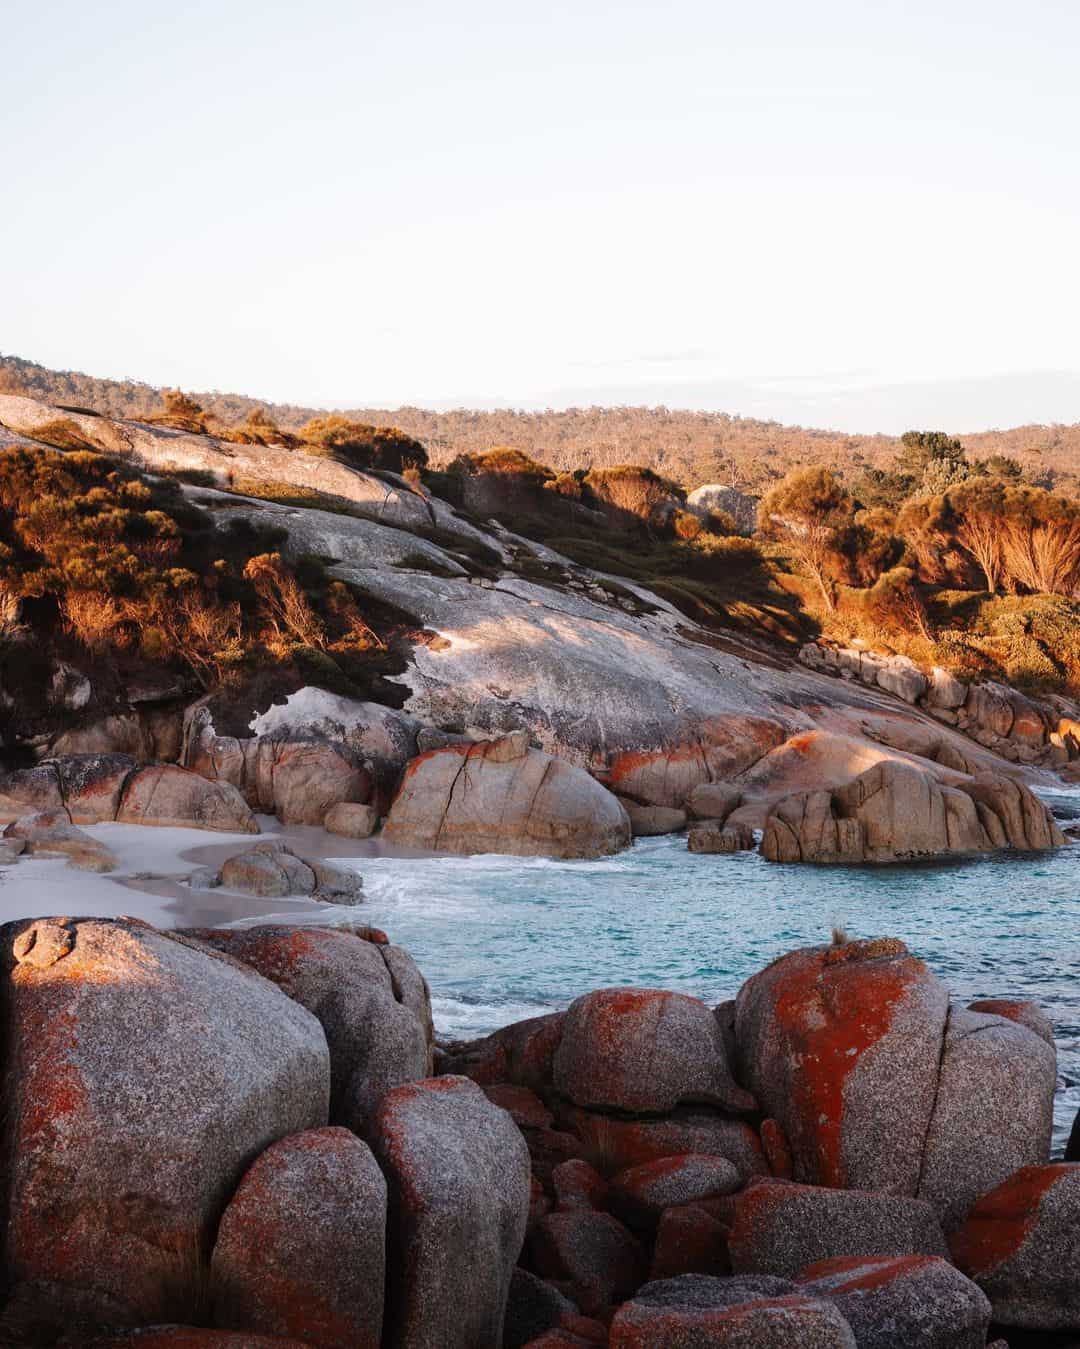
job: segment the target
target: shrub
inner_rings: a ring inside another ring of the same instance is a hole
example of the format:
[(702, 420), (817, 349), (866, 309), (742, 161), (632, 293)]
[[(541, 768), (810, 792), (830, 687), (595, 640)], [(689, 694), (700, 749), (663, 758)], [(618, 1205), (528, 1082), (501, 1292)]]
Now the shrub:
[(428, 455), (421, 444), (396, 428), (380, 427), (350, 420), (339, 413), (309, 420), (300, 430), (299, 438), (305, 451), (333, 458), (349, 467), (360, 470), (370, 469), (401, 473), (408, 468), (424, 468)]
[(839, 534), (852, 521), (854, 504), (849, 494), (830, 469), (819, 466), (794, 471), (766, 494), (761, 503), (759, 517), (761, 532), (784, 540), (815, 582), (829, 611), (834, 610), (836, 601), (831, 573), (839, 553)]
[(162, 390), (163, 411), (148, 418), (150, 422), (198, 434), (205, 434), (207, 429), (204, 408), (179, 388)]
[(635, 518), (654, 528), (666, 524), (685, 498), (682, 489), (649, 468), (636, 465), (619, 465), (609, 468), (595, 469), (589, 472), (584, 481), (599, 507), (620, 522), (625, 517)]

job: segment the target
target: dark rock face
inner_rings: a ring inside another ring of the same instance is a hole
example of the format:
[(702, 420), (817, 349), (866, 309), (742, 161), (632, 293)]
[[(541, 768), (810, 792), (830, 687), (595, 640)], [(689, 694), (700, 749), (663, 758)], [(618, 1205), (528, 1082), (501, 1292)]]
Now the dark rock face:
[(577, 1305), (549, 1283), (523, 1268), (516, 1267), (512, 1273), (502, 1340), (503, 1349), (521, 1349), (546, 1332), (558, 1327), (563, 1317), (577, 1313)]
[(400, 1349), (470, 1349), (477, 1344), (499, 1344), (513, 1269), (524, 1238), (530, 1197), (528, 1153), (521, 1135), (506, 1112), (491, 1104), (474, 1082), (452, 1075), (394, 1088), (384, 1096), (367, 1130), (372, 1149), (387, 1178), (389, 1193), (389, 1291), (385, 1344)]
[(410, 762), (382, 832), (391, 843), (462, 854), (490, 852), (587, 858), (616, 853), (631, 843), (630, 821), (618, 800), (583, 769), (530, 748), (527, 733), (518, 732), (498, 740), (431, 751)]
[(690, 1275), (646, 1285), (616, 1313), (611, 1325), (610, 1349), (793, 1349), (856, 1349), (855, 1337), (839, 1312), (828, 1302), (807, 1295), (787, 1280), (762, 1277), (721, 1278)]
[(644, 1254), (641, 1247), (624, 1225), (609, 1213), (579, 1210), (549, 1214), (540, 1221), (530, 1238), (529, 1248), (532, 1264), (545, 1277), (567, 1286), (583, 1312), (593, 1314), (628, 1297), (644, 1277)]
[(580, 1107), (663, 1114), (681, 1104), (710, 1104), (736, 1112), (754, 1110), (754, 1098), (735, 1083), (728, 1066), (720, 1027), (707, 1006), (696, 999), (663, 991), (626, 988), (602, 990), (577, 999), (568, 1010), (553, 1065), (554, 1089)]
[(297, 1337), (320, 1349), (379, 1349), (383, 1315), (385, 1263), (386, 1183), (367, 1146), (346, 1129), (329, 1128), (292, 1135), (264, 1150), (246, 1174), (222, 1216), (211, 1263), (214, 1318), (218, 1327)]
[(396, 947), (364, 940), (350, 932), (324, 928), (269, 925), (242, 929), (193, 931), (189, 935), (247, 964), (313, 1013), (321, 1022), (329, 1046), (331, 1078), (330, 1120), (359, 1131), (388, 1089), (429, 1076), (431, 1069), (431, 1017), (427, 987), (408, 954)]
[(991, 1313), (990, 1303), (978, 1287), (945, 1259), (925, 1255), (896, 1258), (848, 1258), (822, 1262), (806, 1270), (798, 1281), (807, 1294), (833, 1302), (854, 1332), (859, 1349), (905, 1349), (909, 1346), (925, 1349), (985, 1349)]
[(810, 1264), (839, 1257), (866, 1256), (947, 1255), (947, 1248), (938, 1218), (929, 1202), (879, 1192), (831, 1189), (776, 1180), (757, 1180), (731, 1200), (733, 1220), (728, 1244), (732, 1268), (736, 1273), (765, 1274), (793, 1277)]
[(1049, 1330), (1080, 1330), (1080, 1163), (1064, 1163), (1025, 1167), (979, 1199), (951, 1240), (952, 1257), (956, 1265), (982, 1288), (992, 1303), (994, 1321), (1004, 1326)]
[(6, 1257), (13, 1283), (47, 1287), (50, 1310), (62, 1326), (69, 1294), (79, 1314), (113, 1325), (150, 1325), (183, 1316), (194, 1305), (218, 1215), (252, 1157), (283, 1135), (326, 1124), (329, 1089), (329, 1057), (323, 1031), (313, 1016), (255, 973), (137, 922), (57, 919), (7, 924), (0, 932), (6, 972), (5, 1054), (10, 1105), (3, 1132), (11, 1164)]

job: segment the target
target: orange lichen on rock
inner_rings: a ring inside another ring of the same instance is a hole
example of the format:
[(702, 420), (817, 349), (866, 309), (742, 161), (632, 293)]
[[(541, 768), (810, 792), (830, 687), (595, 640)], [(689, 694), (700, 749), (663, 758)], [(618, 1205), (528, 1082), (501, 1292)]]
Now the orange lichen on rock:
[(969, 1276), (977, 1278), (987, 1274), (1017, 1254), (1036, 1227), (1044, 1198), (1054, 1185), (1077, 1173), (1080, 1168), (1076, 1164), (1062, 1163), (1024, 1167), (977, 1202), (964, 1223), (950, 1239), (953, 1261)]

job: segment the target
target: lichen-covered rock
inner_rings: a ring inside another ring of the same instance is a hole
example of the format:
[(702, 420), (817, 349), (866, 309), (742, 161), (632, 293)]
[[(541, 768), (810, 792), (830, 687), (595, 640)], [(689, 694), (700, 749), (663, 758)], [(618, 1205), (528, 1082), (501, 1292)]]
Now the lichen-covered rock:
[(599, 1211), (608, 1207), (609, 1185), (598, 1172), (584, 1159), (577, 1158), (568, 1160), (554, 1167), (551, 1174), (551, 1183), (558, 1212), (585, 1210)]
[(529, 1209), (529, 1158), (522, 1136), (507, 1114), (489, 1102), (474, 1082), (449, 1075), (393, 1089), (384, 1096), (367, 1132), (370, 1144), (386, 1176), (389, 1190), (388, 1301), (384, 1343), (391, 1349), (470, 1349), (479, 1344), (500, 1343), (511, 1276), (524, 1238)]
[(368, 1147), (345, 1128), (327, 1128), (291, 1135), (268, 1147), (248, 1170), (222, 1215), (211, 1262), (211, 1286), (215, 1324), (223, 1328), (300, 1338), (319, 1349), (379, 1349), (383, 1315), (385, 1261), (386, 1183)]
[(242, 1332), (238, 1333), (200, 1328), (173, 1325), (140, 1329), (119, 1336), (94, 1340), (90, 1349), (312, 1349), (306, 1341)]
[(730, 1268), (727, 1246), (727, 1215), (714, 1212), (716, 1206), (711, 1203), (697, 1203), (669, 1207), (662, 1213), (656, 1230), (649, 1280), (662, 1280), (693, 1273), (708, 1274), (727, 1273)]
[(562, 1037), (565, 1013), (559, 1012), (512, 1023), (478, 1040), (455, 1046), (445, 1065), (447, 1071), (467, 1076), (484, 1086), (501, 1083), (507, 1083), (526, 1087), (543, 1095), (552, 1088), (553, 1058)]
[(31, 813), (65, 808), (64, 802), (55, 765), (46, 763), (29, 768), (0, 773), (0, 819), (12, 820)]
[(978, 1287), (944, 1258), (914, 1255), (902, 1257), (849, 1257), (821, 1262), (806, 1269), (798, 1281), (807, 1294), (832, 1302), (854, 1331), (858, 1349), (974, 1349), (985, 1349), (991, 1313), (990, 1303)]
[(1055, 1045), (1053, 1024), (1037, 1004), (1029, 1000), (1010, 998), (994, 998), (975, 1001), (968, 1005), (968, 1011), (982, 1013), (1006, 1018), (1028, 1028), (1052, 1047)]
[(808, 1295), (788, 1280), (763, 1277), (720, 1278), (693, 1274), (644, 1285), (616, 1314), (611, 1323), (610, 1349), (796, 1349), (856, 1349), (855, 1336), (833, 1304)]
[(736, 714), (703, 719), (694, 738), (661, 750), (626, 750), (614, 756), (605, 779), (612, 790), (645, 804), (685, 808), (692, 793), (705, 784), (726, 783), (784, 741), (788, 733), (783, 723), (773, 718)]
[(70, 1304), (110, 1325), (148, 1325), (185, 1317), (195, 1301), (219, 1214), (253, 1156), (283, 1135), (326, 1124), (330, 1063), (325, 1038), (316, 1018), (253, 972), (133, 920), (49, 920), (7, 924), (0, 932), (6, 971), (5, 1057), (10, 1107), (5, 1116), (3, 1142), (10, 1161), (6, 1264), (13, 1285), (36, 1285), (60, 1327)]
[(630, 844), (630, 821), (618, 800), (583, 769), (530, 748), (527, 733), (516, 733), (498, 740), (431, 751), (410, 762), (383, 829), (383, 838), (397, 844), (452, 853), (507, 853), (530, 856), (593, 857), (616, 853)]
[(193, 827), (226, 832), (259, 833), (259, 828), (249, 808), (235, 787), (223, 782), (211, 782), (197, 774), (175, 766), (166, 765), (139, 768), (127, 781), (116, 818), (120, 822), (147, 825)]
[(568, 1287), (581, 1310), (591, 1315), (628, 1297), (639, 1284), (645, 1272), (643, 1249), (624, 1225), (609, 1213), (578, 1209), (548, 1214), (540, 1221), (530, 1237), (529, 1247), (531, 1262), (541, 1275)]
[(732, 1079), (720, 1027), (706, 1004), (688, 996), (658, 990), (619, 988), (596, 991), (575, 1000), (567, 1011), (553, 1065), (553, 1081), (557, 1092), (580, 1107), (663, 1114), (682, 1104), (709, 1104), (734, 1112), (753, 1111), (757, 1102)]
[(388, 1089), (424, 1078), (431, 1072), (431, 1016), (426, 983), (405, 951), (389, 945), (364, 940), (351, 932), (328, 928), (263, 925), (241, 929), (200, 930), (189, 935), (249, 965), (314, 1014), (320, 1020), (329, 1046), (331, 1075), (330, 1120), (359, 1131)]
[(992, 1303), (994, 1321), (1004, 1326), (1046, 1330), (1080, 1330), (1080, 1163), (1060, 1163), (1026, 1167), (980, 1198), (950, 1241), (953, 1262), (982, 1288)]
[(91, 754), (61, 757), (54, 761), (64, 802), (73, 823), (79, 825), (112, 821), (116, 818), (125, 785), (136, 767), (135, 759), (125, 754)]
[(558, 1111), (560, 1122), (578, 1139), (586, 1157), (604, 1176), (611, 1176), (630, 1167), (670, 1156), (693, 1153), (724, 1157), (733, 1163), (743, 1178), (768, 1174), (768, 1168), (758, 1136), (747, 1122), (718, 1113), (689, 1109), (680, 1110), (666, 1116), (633, 1118), (559, 1104)]
[(1057, 1071), (1054, 1045), (1016, 1021), (955, 1007), (948, 1017), (933, 1115), (926, 1141), (918, 1193), (935, 1204), (947, 1233), (963, 1219), (974, 1202), (1020, 1168), (1049, 1162)]
[(769, 1274), (790, 1278), (817, 1261), (842, 1257), (928, 1255), (947, 1256), (948, 1250), (936, 1213), (927, 1201), (875, 1191), (833, 1189), (772, 1179), (757, 1179), (732, 1199), (732, 1223), (727, 1245), (734, 1273)]
[(610, 1210), (633, 1229), (651, 1230), (655, 1227), (663, 1212), (670, 1207), (725, 1196), (737, 1190), (742, 1182), (738, 1170), (725, 1158), (696, 1154), (685, 1154), (638, 1165), (621, 1172), (611, 1181)]
[(816, 1184), (915, 1195), (936, 1096), (939, 1061), (948, 1009), (948, 993), (936, 976), (895, 938), (794, 951), (777, 960), (743, 984), (736, 1001), (736, 1031), (739, 1078), (751, 1088), (766, 1114), (777, 1121), (790, 1147), (795, 1180)]

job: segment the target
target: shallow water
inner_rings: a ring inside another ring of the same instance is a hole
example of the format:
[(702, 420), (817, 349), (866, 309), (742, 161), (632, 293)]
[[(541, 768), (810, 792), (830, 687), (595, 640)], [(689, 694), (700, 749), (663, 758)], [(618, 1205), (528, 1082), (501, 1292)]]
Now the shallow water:
[[(791, 947), (826, 942), (836, 924), (852, 937), (899, 936), (943, 978), (957, 1000), (1018, 995), (1037, 1000), (1054, 1022), (1061, 1077), (1056, 1105), (1056, 1140), (1061, 1147), (1080, 1103), (1080, 844), (1043, 856), (1007, 855), (969, 862), (854, 869), (769, 864), (754, 852), (728, 857), (690, 855), (682, 836), (638, 841), (628, 853), (599, 862), (575, 862), (499, 857), (352, 860), (365, 877), (364, 921), (380, 926), (412, 953), (431, 984), (437, 1029), (446, 1036), (473, 1037), (520, 1018), (560, 1008), (582, 992), (620, 983), (680, 990), (714, 1003), (733, 995), (748, 976)], [(1070, 814), (1080, 809), (1080, 796), (1052, 800)]]

